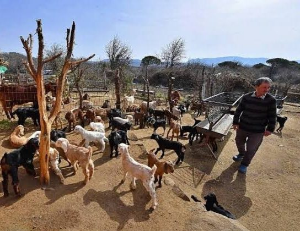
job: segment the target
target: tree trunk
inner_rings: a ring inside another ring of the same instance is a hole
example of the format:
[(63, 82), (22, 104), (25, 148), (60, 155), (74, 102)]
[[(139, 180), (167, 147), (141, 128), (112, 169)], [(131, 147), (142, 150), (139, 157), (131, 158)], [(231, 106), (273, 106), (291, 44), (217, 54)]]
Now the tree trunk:
[(40, 117), (40, 124), (41, 130), (40, 139), (39, 152), (40, 158), (39, 156), (40, 164), (40, 179), (41, 185), (48, 185), (50, 181), (50, 178), (48, 166), (49, 155), (50, 143), (50, 139), (51, 123), (49, 123), (48, 116), (46, 110), (45, 92), (43, 76), (41, 72), (40, 71), (37, 75), (36, 84), (37, 82), (38, 101)]
[(79, 108), (82, 109), (82, 103), (83, 99), (81, 98), (83, 98), (82, 94), (83, 96), (82, 91), (78, 84), (76, 84), (76, 88), (78, 92), (79, 96)]
[(115, 86), (116, 102), (116, 108), (118, 109), (122, 108), (121, 107), (120, 101), (121, 103), (120, 96), (120, 82), (119, 69), (117, 69), (115, 75)]
[(202, 93), (204, 80), (205, 70), (205, 65), (202, 70), (202, 72), (199, 83), (199, 100), (202, 101)]
[(149, 87), (148, 72), (147, 65), (146, 68), (146, 77), (144, 83), (144, 94), (146, 89), (145, 88), (145, 83), (147, 87), (147, 111), (149, 114), (149, 106), (150, 98)]
[(210, 92), (210, 86), (211, 80), (211, 76), (210, 73), (207, 79), (206, 86), (206, 92), (205, 90), (206, 94), (205, 98), (209, 97), (210, 95), (211, 97)]
[[(143, 91), (142, 96), (145, 96), (146, 88), (146, 81), (144, 79), (143, 87)], [(146, 78), (147, 80), (147, 77)]]
[(171, 77), (172, 79), (172, 75), (170, 72), (168, 79), (168, 100), (169, 104), (171, 113), (172, 111), (173, 103), (171, 101), (171, 96), (173, 85), (172, 81)]
[(40, 156), (39, 161), (40, 159), (40, 182), (42, 186), (44, 185), (48, 185), (50, 180), (49, 169), (49, 158), (50, 140), (51, 124), (48, 123), (41, 118), (41, 126), (40, 145), (39, 150)]

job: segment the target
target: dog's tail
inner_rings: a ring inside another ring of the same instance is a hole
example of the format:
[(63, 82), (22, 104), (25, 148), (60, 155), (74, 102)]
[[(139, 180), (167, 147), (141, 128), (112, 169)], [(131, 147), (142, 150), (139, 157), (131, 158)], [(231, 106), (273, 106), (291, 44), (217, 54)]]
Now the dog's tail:
[(155, 171), (156, 173), (157, 167), (155, 164), (151, 169), (151, 174), (154, 175)]
[(199, 200), (196, 196), (192, 195), (191, 198), (196, 202), (201, 202), (201, 200)]

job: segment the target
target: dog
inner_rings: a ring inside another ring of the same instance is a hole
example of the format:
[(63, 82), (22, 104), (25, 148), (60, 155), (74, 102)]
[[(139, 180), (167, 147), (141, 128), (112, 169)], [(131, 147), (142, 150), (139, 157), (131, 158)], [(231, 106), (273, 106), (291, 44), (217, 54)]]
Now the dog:
[(40, 118), (39, 109), (38, 109), (31, 107), (22, 107), (24, 108), (19, 108), (15, 110), (12, 114), (13, 119), (15, 114), (16, 114), (18, 118), (18, 125), (23, 125), (24, 127), (25, 121), (28, 117), (32, 118), (33, 122), (35, 126), (39, 126), (39, 120)]
[(131, 175), (132, 179), (131, 185), (132, 189), (136, 189), (136, 179), (140, 179), (143, 183), (144, 186), (149, 193), (152, 199), (152, 208), (155, 209), (158, 204), (157, 201), (154, 183), (154, 175), (157, 169), (157, 166), (155, 165), (151, 168), (143, 164), (139, 163), (132, 158), (129, 153), (129, 145), (122, 143), (118, 145), (118, 152), (121, 153), (122, 162), (123, 170), (123, 178), (121, 182), (122, 183), (124, 183), (127, 175), (128, 173)]
[(159, 159), (162, 159), (164, 156), (165, 149), (169, 149), (174, 150), (178, 157), (176, 164), (177, 165), (184, 160), (184, 153), (186, 149), (184, 145), (181, 143), (177, 141), (172, 141), (168, 140), (157, 134), (153, 133), (150, 138), (156, 140), (157, 143), (159, 147), (157, 149), (155, 153), (155, 156), (161, 149), (162, 153), (162, 154)]
[(5, 153), (2, 158), (1, 161), (1, 167), (3, 180), (2, 183), (4, 195), (5, 197), (9, 196), (8, 187), (8, 177), (10, 174), (12, 178), (12, 182), (15, 194), (20, 197), (24, 195), (20, 192), (19, 186), (18, 169), (18, 167), (22, 165), (25, 169), (28, 174), (31, 175), (36, 176), (36, 174), (33, 163), (33, 158), (35, 154), (39, 147), (39, 138), (31, 138), (24, 146), (9, 153)]
[(207, 211), (212, 211), (216, 213), (218, 213), (222, 215), (232, 219), (236, 219), (236, 218), (233, 214), (226, 210), (220, 205), (219, 205), (215, 194), (213, 193), (209, 193), (209, 194), (204, 197), (204, 198), (206, 201), (205, 207)]
[(284, 125), (288, 118), (286, 117), (277, 116), (277, 122), (279, 123), (279, 127), (276, 131), (279, 133), (281, 133), (283, 128), (284, 128)]

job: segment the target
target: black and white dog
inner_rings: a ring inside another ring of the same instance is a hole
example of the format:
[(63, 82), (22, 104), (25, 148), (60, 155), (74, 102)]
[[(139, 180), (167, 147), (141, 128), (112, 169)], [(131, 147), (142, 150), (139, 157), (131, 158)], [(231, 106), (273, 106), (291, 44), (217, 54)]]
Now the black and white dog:
[(165, 133), (166, 125), (166, 120), (164, 119), (157, 119), (157, 120), (152, 117), (148, 117), (146, 123), (149, 128), (149, 125), (152, 125), (154, 129), (153, 133), (156, 133), (156, 130), (160, 127), (162, 127), (164, 129), (164, 133), (163, 134)]

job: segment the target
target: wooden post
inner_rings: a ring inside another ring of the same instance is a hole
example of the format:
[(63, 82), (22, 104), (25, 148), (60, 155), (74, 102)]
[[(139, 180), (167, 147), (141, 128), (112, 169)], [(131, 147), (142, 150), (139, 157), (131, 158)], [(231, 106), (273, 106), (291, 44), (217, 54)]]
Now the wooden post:
[(168, 99), (171, 113), (172, 111), (172, 109), (174, 105), (173, 105), (172, 101), (171, 96), (173, 89), (173, 83), (174, 77), (172, 77), (172, 73), (169, 74), (168, 83)]

